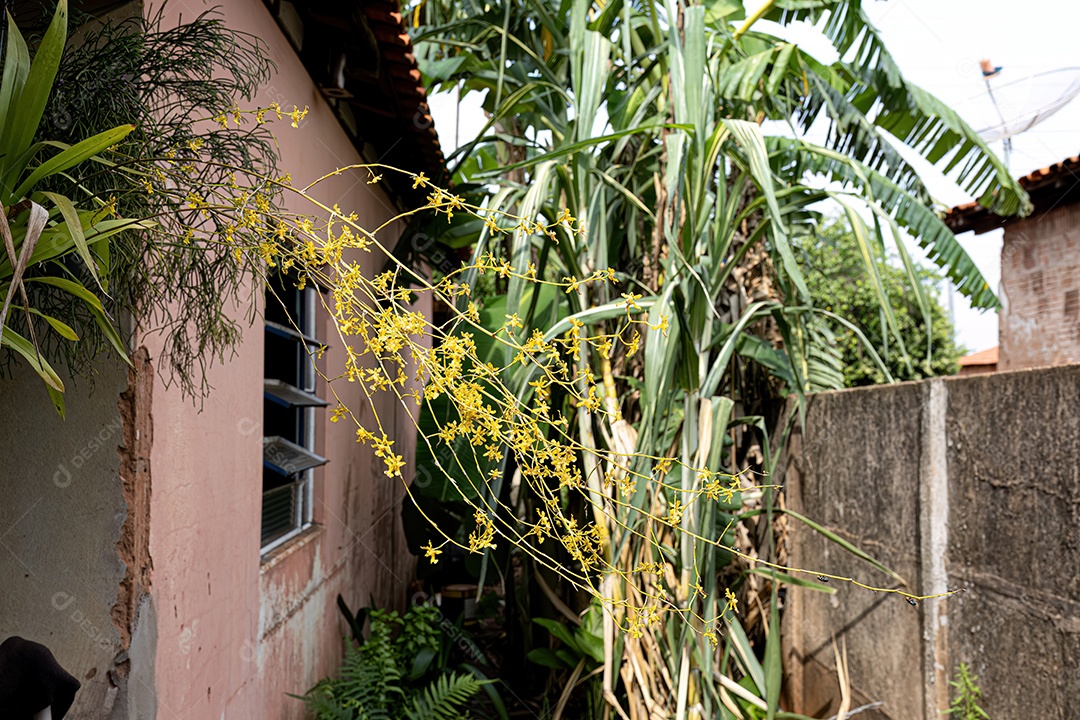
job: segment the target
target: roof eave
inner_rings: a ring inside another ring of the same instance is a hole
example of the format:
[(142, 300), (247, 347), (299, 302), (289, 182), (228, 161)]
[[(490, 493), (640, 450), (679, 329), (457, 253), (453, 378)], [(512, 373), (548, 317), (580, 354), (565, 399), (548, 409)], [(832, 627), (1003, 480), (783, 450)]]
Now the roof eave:
[[(1057, 208), (1073, 204), (1080, 203), (1080, 156), (1073, 156), (1053, 165), (1036, 170), (1018, 179), (1018, 183), (1026, 190), (1029, 195), (1034, 209), (1032, 214), (1038, 216)], [(943, 219), (947, 226), (956, 234), (972, 231), (977, 235), (1003, 227), (1012, 222), (1023, 221), (1024, 218), (998, 216), (977, 202), (971, 202), (952, 208)]]

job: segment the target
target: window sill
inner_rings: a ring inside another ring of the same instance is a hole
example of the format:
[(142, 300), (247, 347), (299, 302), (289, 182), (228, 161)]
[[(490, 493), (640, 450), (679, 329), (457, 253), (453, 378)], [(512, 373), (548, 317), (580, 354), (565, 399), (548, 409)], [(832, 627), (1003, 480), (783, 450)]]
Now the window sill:
[(300, 550), (320, 537), (324, 531), (324, 525), (312, 523), (295, 534), (287, 537), (277, 545), (262, 553), (261, 558), (260, 573), (267, 573), (287, 558)]

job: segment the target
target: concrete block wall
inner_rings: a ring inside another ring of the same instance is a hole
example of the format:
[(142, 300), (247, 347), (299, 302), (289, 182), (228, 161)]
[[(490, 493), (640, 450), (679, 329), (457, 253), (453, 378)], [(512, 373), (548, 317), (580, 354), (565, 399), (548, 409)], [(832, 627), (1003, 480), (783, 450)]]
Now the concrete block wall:
[[(0, 526), (0, 641), (14, 635), (47, 645), (62, 665), (83, 684), (69, 715), (78, 718), (127, 717), (126, 703), (117, 695), (128, 679), (132, 649), (124, 642), (120, 625), (113, 619), (126, 569), (117, 551), (128, 510), (123, 497), (119, 448), (124, 443), (124, 427), (117, 401), (129, 382), (126, 369), (114, 365), (104, 366), (94, 380), (94, 394), (87, 395), (87, 379), (64, 378), (68, 396), (66, 421), (57, 415), (39, 378), (24, 364), (0, 383)], [(136, 661), (153, 660), (136, 652)], [(0, 708), (0, 717), (7, 717), (7, 708)]]
[[(829, 717), (840, 704), (831, 639), (847, 643), (854, 707), (880, 702), (859, 717), (896, 720), (939, 718), (951, 699), (947, 681), (963, 661), (979, 676), (990, 718), (1080, 718), (1080, 551), (1080, 365), (823, 393), (810, 398), (805, 429), (794, 436), (782, 479), (788, 504), (882, 561), (905, 579), (912, 592), (926, 594), (962, 588), (961, 594), (911, 605), (897, 595), (875, 593), (834, 581), (835, 595), (789, 588), (784, 614), (786, 691), (790, 708), (815, 717)], [(897, 583), (804, 525), (790, 519), (792, 564), (888, 588)]]
[(1055, 208), (1006, 225), (1003, 244), (1001, 270), (1001, 298), (1003, 306), (999, 321), (999, 370), (1009, 370), (1080, 362), (1080, 205), (1073, 204)]

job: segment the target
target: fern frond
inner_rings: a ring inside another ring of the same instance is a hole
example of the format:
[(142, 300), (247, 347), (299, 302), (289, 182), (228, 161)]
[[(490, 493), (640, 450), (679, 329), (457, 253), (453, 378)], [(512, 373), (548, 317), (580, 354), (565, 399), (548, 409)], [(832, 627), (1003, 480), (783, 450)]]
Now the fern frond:
[(458, 720), (463, 717), (462, 709), (482, 687), (482, 683), (470, 674), (451, 673), (439, 677), (414, 698), (411, 705), (406, 709), (406, 717), (410, 720)]

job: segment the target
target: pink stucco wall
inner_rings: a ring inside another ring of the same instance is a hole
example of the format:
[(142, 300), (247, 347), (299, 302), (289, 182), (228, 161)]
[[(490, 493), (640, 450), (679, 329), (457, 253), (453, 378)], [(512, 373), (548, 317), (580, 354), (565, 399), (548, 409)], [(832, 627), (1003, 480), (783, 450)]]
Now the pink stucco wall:
[[(332, 461), (316, 473), (315, 527), (262, 561), (259, 554), (263, 330), (258, 320), (248, 331), (235, 357), (210, 371), (214, 391), (201, 409), (159, 382), (154, 390), (150, 548), (153, 564), (151, 591), (157, 622), (154, 692), (158, 718), (216, 718), (266, 720), (303, 717), (303, 704), (284, 695), (301, 692), (337, 667), (346, 630), (334, 603), (340, 592), (355, 609), (373, 593), (379, 603), (401, 605), (413, 566), (400, 527), (401, 480), (387, 478), (373, 465), (371, 455), (354, 441), (354, 428), (328, 422), (326, 412), (319, 412), (318, 451)], [(276, 130), (285, 169), (302, 185), (334, 169), (361, 160), (261, 0), (218, 0), (231, 27), (255, 34), (266, 42), (278, 72), (261, 93), (256, 103), (308, 106), (311, 113), (298, 131), (281, 122)], [(330, 180), (316, 192), (321, 200), (358, 214), (368, 228), (397, 213), (387, 197), (354, 172)], [(378, 409), (383, 421), (397, 427), (397, 445), (411, 459), (411, 425), (400, 408), (387, 403)], [(364, 406), (358, 387), (342, 384), (337, 391), (351, 408)], [(342, 367), (343, 353), (339, 342), (322, 359), (323, 370)], [(165, 10), (173, 18), (203, 9), (174, 1)], [(336, 338), (325, 312), (320, 310), (321, 338)], [(160, 340), (152, 335), (142, 339), (154, 357)], [(377, 257), (364, 256), (369, 271)], [(291, 202), (294, 210), (311, 211), (297, 202)]]

